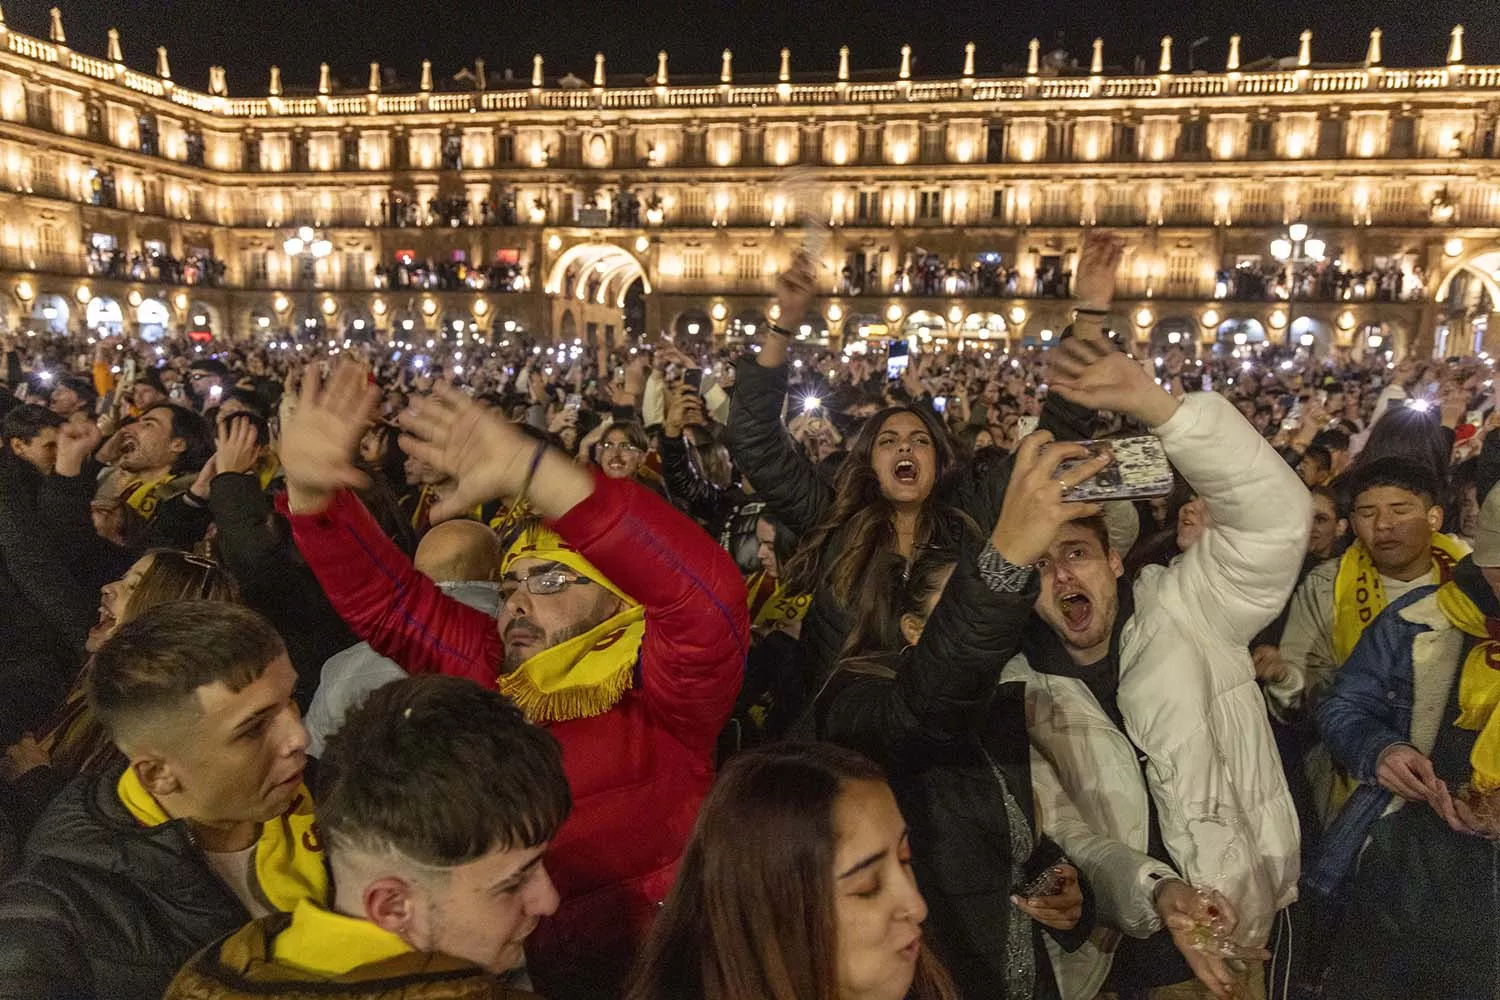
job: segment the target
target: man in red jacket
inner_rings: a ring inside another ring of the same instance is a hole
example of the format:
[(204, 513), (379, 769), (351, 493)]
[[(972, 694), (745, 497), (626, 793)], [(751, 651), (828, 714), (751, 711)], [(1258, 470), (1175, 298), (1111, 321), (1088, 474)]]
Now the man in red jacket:
[(596, 475), (455, 391), (442, 388), (405, 415), (407, 452), (450, 474), (455, 487), (433, 511), (439, 520), (500, 496), (524, 502), (549, 524), (529, 530), (508, 557), (497, 620), (446, 596), (415, 570), (347, 488), (362, 481), (351, 460), (377, 395), (360, 366), (345, 362), (322, 389), (309, 374), (280, 441), (288, 511), (297, 545), (339, 613), (359, 636), (410, 672), (440, 672), (499, 687), (559, 740), (575, 807), (553, 843), (549, 867), (563, 899), (559, 912), (533, 935), (528, 946), (532, 975), (543, 995), (572, 998), (616, 996), (637, 944), (671, 884), (679, 856), (713, 776), (713, 746), (739, 691), (749, 633), (741, 580), (733, 560), (684, 515), (637, 485)]

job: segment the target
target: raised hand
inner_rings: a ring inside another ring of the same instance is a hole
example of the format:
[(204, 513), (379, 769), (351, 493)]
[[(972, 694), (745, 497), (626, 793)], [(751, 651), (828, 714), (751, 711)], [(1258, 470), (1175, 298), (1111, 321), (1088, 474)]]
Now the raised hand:
[[(1033, 565), (1045, 555), (1058, 528), (1067, 522), (1099, 514), (1098, 504), (1065, 501), (1064, 497), (1071, 489), (1108, 466), (1113, 459), (1109, 453), (1092, 457), (1088, 448), (1080, 444), (1053, 442), (1050, 432), (1038, 431), (1027, 436), (1017, 450), (999, 518), (989, 540), (1005, 559), (1015, 566)], [(1062, 476), (1058, 472), (1059, 464), (1070, 459), (1085, 459)]]
[(1135, 417), (1152, 427), (1163, 425), (1175, 413), (1180, 402), (1163, 390), (1141, 366), (1105, 342), (1069, 337), (1049, 352), (1050, 373), (1048, 379), (1050, 388), (1071, 402), (1095, 410), (1106, 410)]
[(79, 475), (87, 459), (95, 453), (103, 439), (103, 433), (96, 424), (86, 421), (79, 422), (69, 421), (59, 427), (56, 460), (54, 464), (54, 473), (60, 476), (71, 477)]
[(515, 496), (525, 480), (528, 467), (540, 444), (495, 412), (486, 409), (449, 385), (438, 385), (430, 396), (414, 401), (399, 420), (404, 431), (399, 442), (406, 453), (447, 474), (455, 484), (431, 510), (434, 520), (455, 516), (476, 505), (500, 497)]
[(217, 437), (217, 449), (214, 458), (218, 473), (244, 474), (254, 469), (260, 457), (260, 448), (257, 443), (256, 427), (247, 419), (231, 419), (220, 424)]
[(304, 374), (294, 407), (282, 426), (280, 457), (286, 477), (290, 507), (297, 513), (320, 511), (338, 489), (364, 486), (368, 479), (354, 464), (357, 447), (368, 423), (373, 419), (379, 391), (368, 382), (366, 366), (351, 360), (342, 360), (325, 382), (311, 366)]
[(798, 251), (794, 256), (790, 267), (779, 275), (777, 281), (777, 298), (781, 309), (779, 322), (794, 325), (800, 323), (816, 293), (816, 275), (813, 261), (804, 252)]
[(1115, 284), (1115, 274), (1123, 252), (1124, 240), (1112, 232), (1095, 230), (1089, 233), (1085, 239), (1074, 279), (1074, 290), (1081, 309), (1106, 309), (1113, 299)]

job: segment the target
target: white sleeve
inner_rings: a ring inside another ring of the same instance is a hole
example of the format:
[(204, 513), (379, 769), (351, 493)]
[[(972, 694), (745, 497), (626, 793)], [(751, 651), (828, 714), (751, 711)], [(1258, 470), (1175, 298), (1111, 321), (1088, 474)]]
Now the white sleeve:
[(649, 427), (664, 423), (665, 415), (665, 380), (660, 373), (653, 371), (646, 384), (641, 408), (642, 422), (644, 426)]
[(1173, 417), (1155, 431), (1173, 465), (1208, 507), (1210, 524), (1200, 540), (1161, 576), (1164, 602), (1174, 603), (1210, 633), (1242, 646), (1279, 614), (1286, 603), (1302, 565), (1312, 516), (1309, 492), (1294, 471), (1224, 397), (1211, 393), (1192, 393), (1184, 400)]

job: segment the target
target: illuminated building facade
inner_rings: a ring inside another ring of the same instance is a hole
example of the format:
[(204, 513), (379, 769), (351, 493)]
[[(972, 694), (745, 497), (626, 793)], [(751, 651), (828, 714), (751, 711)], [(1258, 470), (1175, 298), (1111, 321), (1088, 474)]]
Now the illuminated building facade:
[[(1223, 71), (1181, 73), (1165, 38), (1156, 67), (1106, 71), (1101, 41), (1084, 68), (1031, 45), (1024, 73), (978, 75), (971, 44), (959, 79), (914, 79), (907, 48), (896, 71), (851, 75), (847, 48), (832, 75), (795, 77), (785, 50), (777, 74), (742, 80), (726, 50), (718, 79), (676, 80), (663, 53), (652, 78), (616, 85), (597, 55), (591, 79), (548, 78), (539, 55), (530, 80), (489, 80), (479, 63), (462, 91), (435, 89), (427, 62), (415, 91), (400, 93), (376, 64), (361, 88), (337, 84), (325, 66), (315, 89), (284, 88), (276, 67), (257, 96), (230, 96), (222, 69), (202, 92), (174, 82), (164, 48), (151, 74), (127, 67), (114, 31), (103, 58), (71, 50), (57, 10), (47, 40), (0, 28), (0, 326), (143, 333), (190, 329), (233, 338), (284, 336), (288, 329), (396, 339), (472, 333), (559, 339), (660, 331), (733, 340), (774, 319), (811, 344), (901, 334), (928, 341), (1044, 342), (1067, 323), (1071, 272), (1087, 228), (1107, 225), (1127, 238), (1113, 328), (1159, 345), (1296, 341), (1313, 349), (1493, 351), (1500, 326), (1500, 66), (1468, 66), (1457, 27), (1442, 66), (1386, 68), (1376, 30), (1363, 65), (1316, 65), (1307, 32), (1295, 57), (1242, 66), (1234, 38)], [(773, 315), (774, 277), (807, 236), (814, 219), (824, 294), (806, 318)]]

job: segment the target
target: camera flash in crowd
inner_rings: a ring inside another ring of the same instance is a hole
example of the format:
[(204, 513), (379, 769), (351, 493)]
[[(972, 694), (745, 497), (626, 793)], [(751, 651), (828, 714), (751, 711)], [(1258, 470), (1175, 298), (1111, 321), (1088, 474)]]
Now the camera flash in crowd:
[(821, 408), (821, 401), (820, 397), (814, 396), (808, 396), (803, 398), (803, 412), (811, 412)]

